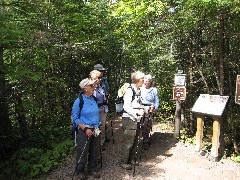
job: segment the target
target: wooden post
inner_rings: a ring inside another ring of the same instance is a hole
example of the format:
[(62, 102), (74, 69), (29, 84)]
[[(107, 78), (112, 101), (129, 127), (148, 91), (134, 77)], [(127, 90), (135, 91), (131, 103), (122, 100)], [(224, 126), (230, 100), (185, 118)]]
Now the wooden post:
[(174, 132), (174, 138), (179, 138), (180, 136), (180, 131), (181, 115), (181, 101), (179, 100), (177, 100), (176, 103), (175, 117)]
[(204, 117), (202, 115), (198, 115), (197, 120), (197, 125), (196, 140), (196, 151), (198, 151), (202, 150), (203, 145), (202, 141), (203, 137), (203, 133)]
[(217, 161), (218, 157), (219, 142), (220, 130), (220, 117), (215, 116), (214, 118), (213, 127), (212, 145), (211, 154), (212, 158), (216, 159), (214, 160)]

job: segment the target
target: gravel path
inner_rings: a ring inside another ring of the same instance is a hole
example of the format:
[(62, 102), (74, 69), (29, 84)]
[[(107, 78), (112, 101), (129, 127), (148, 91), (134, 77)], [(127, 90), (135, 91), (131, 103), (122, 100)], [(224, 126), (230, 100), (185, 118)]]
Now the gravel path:
[[(210, 160), (201, 156), (194, 150), (194, 146), (190, 144), (184, 144), (179, 142), (175, 142), (173, 138), (173, 132), (169, 132), (169, 130), (160, 129), (160, 125), (156, 123), (153, 127), (152, 143), (150, 149), (142, 151), (142, 157), (140, 162), (140, 166), (136, 166), (134, 177), (132, 171), (123, 170), (119, 165), (120, 155), (121, 129), (121, 118), (119, 117), (113, 121), (114, 135), (110, 140), (114, 139), (115, 143), (109, 142), (106, 146), (106, 151), (103, 151), (103, 167), (100, 172), (101, 174), (101, 179), (106, 180), (207, 180), (205, 179), (214, 180), (240, 180), (240, 164), (234, 162), (228, 159), (223, 159), (219, 162), (208, 161)], [(55, 170), (48, 175), (39, 179), (56, 180), (54, 179), (63, 180), (72, 179), (75, 162), (75, 153), (66, 158), (65, 162)], [(74, 179), (79, 179), (76, 175)]]

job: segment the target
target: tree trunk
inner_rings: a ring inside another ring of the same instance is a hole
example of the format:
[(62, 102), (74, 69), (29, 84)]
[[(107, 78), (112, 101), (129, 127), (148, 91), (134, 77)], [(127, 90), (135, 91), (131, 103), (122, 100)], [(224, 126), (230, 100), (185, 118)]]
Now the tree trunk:
[(21, 95), (17, 95), (15, 108), (16, 116), (17, 114), (16, 118), (18, 122), (21, 135), (22, 139), (24, 139), (24, 141), (26, 141), (28, 137), (28, 133), (27, 128), (26, 119), (24, 111), (23, 103), (22, 102)]
[[(226, 54), (227, 49), (226, 48), (226, 39), (227, 23), (228, 11), (227, 9), (224, 9), (220, 10), (220, 35), (219, 33), (220, 39), (220, 60), (219, 79), (219, 91), (220, 95), (224, 95), (224, 83), (225, 75), (224, 71)], [(227, 119), (226, 114), (224, 114), (221, 118), (220, 131), (220, 135), (219, 139), (220, 143), (220, 149), (219, 147), (220, 154), (223, 154), (224, 152), (224, 145), (225, 147), (224, 138), (224, 125)]]
[[(3, 54), (4, 50), (3, 47), (0, 47), (0, 88), (1, 86), (0, 91), (0, 161), (4, 157), (6, 149), (6, 142), (9, 143), (12, 141), (8, 141), (8, 140), (11, 135), (11, 131), (12, 127), (11, 126), (11, 122), (9, 118), (8, 110), (8, 106), (6, 96), (6, 85), (5, 78), (4, 65)], [(8, 144), (7, 146), (9, 146)]]

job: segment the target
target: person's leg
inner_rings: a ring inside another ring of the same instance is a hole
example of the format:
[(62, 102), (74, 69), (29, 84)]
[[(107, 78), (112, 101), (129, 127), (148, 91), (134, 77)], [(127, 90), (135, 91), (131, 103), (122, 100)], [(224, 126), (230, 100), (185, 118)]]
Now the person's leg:
[(90, 140), (92, 140), (90, 145), (89, 147), (88, 164), (87, 169), (89, 173), (94, 172), (98, 169), (97, 168), (98, 159), (100, 155), (100, 136), (94, 137), (95, 136), (90, 137), (93, 138)]
[(85, 133), (82, 129), (78, 129), (77, 138), (76, 136), (77, 148), (76, 167), (76, 170), (75, 168), (76, 173), (79, 173), (84, 171), (86, 162), (87, 162), (87, 157), (89, 146), (89, 142), (90, 140), (86, 137)]
[(100, 133), (101, 139), (101, 144), (103, 147), (103, 145), (105, 141), (105, 136), (106, 122), (107, 113), (103, 110), (100, 110), (101, 125), (101, 135)]
[(129, 159), (130, 153), (132, 149), (134, 142), (136, 134), (136, 122), (133, 121), (129, 118), (127, 118), (123, 117), (122, 120), (123, 135), (123, 139), (121, 147), (121, 163), (127, 164), (129, 163)]

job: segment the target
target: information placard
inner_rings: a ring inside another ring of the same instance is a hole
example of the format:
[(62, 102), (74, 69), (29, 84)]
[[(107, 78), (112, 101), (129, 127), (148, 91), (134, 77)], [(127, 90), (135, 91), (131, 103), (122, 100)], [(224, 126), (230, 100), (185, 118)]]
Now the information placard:
[(236, 86), (236, 91), (235, 100), (236, 104), (240, 104), (240, 75), (237, 75)]
[(174, 86), (185, 86), (186, 84), (186, 74), (175, 74), (174, 81)]
[(185, 100), (186, 98), (186, 87), (173, 87), (173, 100)]
[(194, 105), (192, 109), (193, 112), (200, 113), (217, 116), (221, 116), (224, 110), (229, 97), (229, 96), (212, 95), (206, 94), (200, 94), (199, 98), (197, 100)]

